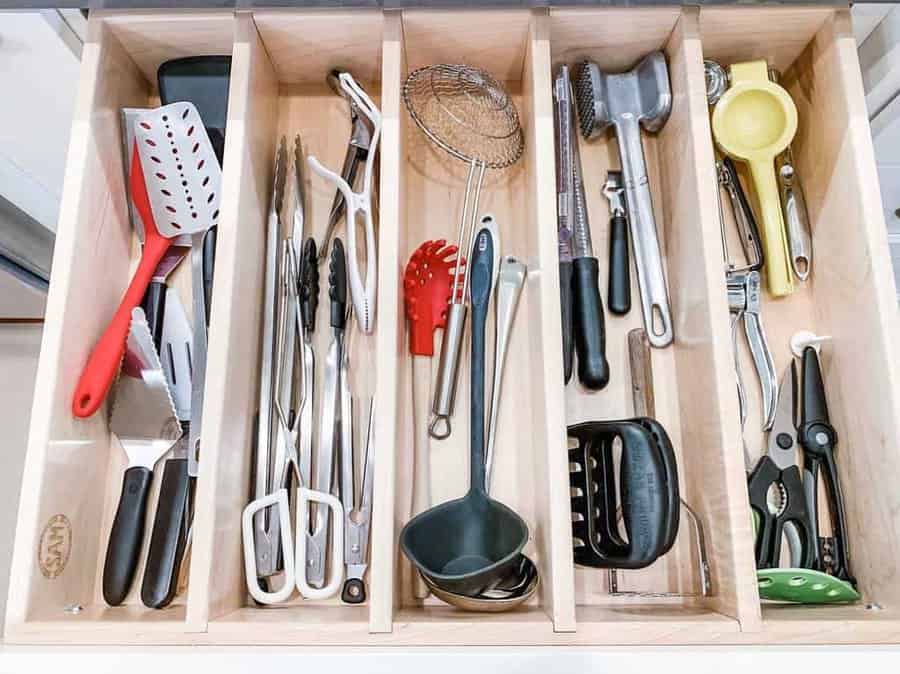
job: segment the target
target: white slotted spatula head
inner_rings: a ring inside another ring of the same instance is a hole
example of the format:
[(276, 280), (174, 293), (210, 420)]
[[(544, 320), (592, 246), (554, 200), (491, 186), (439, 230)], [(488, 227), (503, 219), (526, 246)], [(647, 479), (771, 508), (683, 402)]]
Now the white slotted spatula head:
[(158, 231), (167, 238), (204, 231), (217, 223), (221, 191), (221, 169), (198, 111), (191, 102), (178, 102), (141, 113), (135, 119), (134, 130), (152, 212)]

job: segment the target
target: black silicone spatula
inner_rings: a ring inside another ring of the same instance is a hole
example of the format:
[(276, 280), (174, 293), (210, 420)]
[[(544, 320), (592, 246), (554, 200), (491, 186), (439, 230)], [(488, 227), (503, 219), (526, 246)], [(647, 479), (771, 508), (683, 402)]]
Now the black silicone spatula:
[[(231, 57), (220, 55), (203, 55), (181, 58), (167, 61), (160, 65), (157, 74), (161, 105), (184, 101), (192, 102), (201, 116), (220, 166), (223, 162), (231, 63)], [(211, 228), (204, 238), (204, 282), (206, 298), (205, 307), (210, 308), (215, 254), (216, 228)], [(209, 323), (209, 311), (205, 319)]]

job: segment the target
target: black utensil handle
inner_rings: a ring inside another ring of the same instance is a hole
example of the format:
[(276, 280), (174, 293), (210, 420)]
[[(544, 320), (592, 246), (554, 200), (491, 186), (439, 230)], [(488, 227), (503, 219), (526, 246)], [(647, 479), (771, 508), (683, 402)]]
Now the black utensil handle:
[(668, 513), (667, 526), (667, 535), (660, 555), (667, 553), (674, 544), (679, 529), (681, 512), (681, 502), (676, 455), (670, 438), (667, 432), (660, 422), (650, 417), (640, 417), (633, 420), (647, 430), (656, 442), (656, 446), (662, 460), (665, 475)]
[(347, 286), (346, 261), (343, 243), (340, 238), (336, 238), (332, 248), (329, 278), (330, 316), (330, 325), (337, 329), (344, 329), (346, 322)]
[(609, 272), (608, 283), (608, 305), (611, 312), (617, 315), (624, 315), (630, 312), (631, 304), (630, 266), (627, 234), (628, 228), (627, 218), (623, 215), (615, 215), (610, 220)]
[(360, 604), (365, 602), (366, 598), (366, 587), (362, 580), (353, 578), (346, 580), (343, 587), (341, 598), (344, 603), (353, 604)]
[(771, 559), (773, 568), (781, 567), (780, 556), (784, 525), (790, 522), (794, 525), (801, 539), (801, 560), (791, 560), (791, 564), (804, 568), (814, 568), (818, 541), (817, 531), (809, 514), (799, 466), (791, 466), (781, 471), (780, 479), (787, 501), (782, 512), (776, 517), (774, 537), (772, 543)]
[(605, 353), (605, 323), (602, 300), (600, 295), (598, 282), (599, 268), (597, 258), (575, 258), (573, 265), (573, 297), (574, 339), (578, 360), (578, 377), (582, 384), (590, 390), (601, 390), (609, 383), (609, 367)]
[[(801, 443), (810, 435), (802, 430), (810, 424), (824, 424), (829, 425), (829, 415), (820, 365), (818, 355), (814, 347), (806, 345), (802, 354), (802, 400), (800, 425), (801, 429)], [(832, 443), (836, 445), (836, 436)], [(834, 434), (834, 430), (830, 429), (831, 434)]]
[(145, 467), (135, 466), (125, 470), (122, 491), (110, 534), (103, 574), (103, 599), (111, 606), (116, 606), (122, 603), (127, 595), (134, 576), (142, 543), (147, 500), (152, 479), (152, 471)]
[(215, 260), (217, 237), (217, 227), (211, 227), (204, 236), (203, 247), (203, 279), (206, 314), (205, 318), (207, 327), (209, 326), (212, 302), (212, 293), (215, 265)]
[(317, 247), (314, 239), (310, 236), (304, 243), (300, 263), (300, 282), (298, 293), (301, 309), (302, 321), (307, 331), (311, 333), (315, 331), (315, 320), (319, 298), (319, 268), (317, 262)]
[(149, 285), (144, 297), (142, 304), (155, 346), (159, 354), (161, 348), (167, 286), (165, 282), (159, 281), (152, 281)]
[(844, 503), (841, 486), (833, 451), (827, 451), (823, 466), (823, 472), (828, 500), (831, 514), (833, 534), (835, 544), (832, 554), (832, 565), (831, 574), (843, 580), (856, 584), (855, 578), (851, 575), (849, 559), (849, 540)]
[(772, 568), (774, 564), (771, 558), (775, 533), (775, 517), (769, 510), (767, 497), (770, 486), (779, 480), (780, 471), (768, 455), (763, 455), (754, 467), (748, 479), (748, 489), (750, 506), (757, 516), (757, 529), (755, 541), (755, 549), (756, 565), (758, 569)]
[(189, 525), (189, 502), (190, 478), (188, 474), (188, 460), (180, 459), (168, 459), (164, 465), (159, 497), (141, 589), (141, 600), (144, 605), (151, 608), (163, 608), (171, 602), (177, 592), (177, 584), (187, 540), (187, 532)]
[(573, 322), (572, 307), (572, 288), (573, 266), (572, 262), (559, 262), (560, 292), (560, 298), (562, 329), (562, 339), (564, 374), (564, 383), (569, 383), (573, 371), (574, 353)]
[(470, 388), (471, 402), (470, 435), (470, 491), (485, 492), (484, 439), (485, 391), (486, 326), (493, 272), (493, 254), (494, 242), (489, 229), (482, 229), (478, 232), (470, 258), (470, 286), (472, 322), (471, 331), (471, 381)]

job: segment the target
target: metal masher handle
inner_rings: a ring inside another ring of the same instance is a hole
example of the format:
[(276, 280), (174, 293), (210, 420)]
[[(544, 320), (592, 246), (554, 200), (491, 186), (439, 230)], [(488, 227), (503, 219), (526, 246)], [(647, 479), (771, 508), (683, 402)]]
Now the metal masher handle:
[(648, 176), (643, 152), (639, 122), (636, 118), (617, 120), (616, 129), (625, 186), (625, 191), (645, 328), (651, 345), (658, 348), (669, 345), (674, 337), (670, 307), (654, 215)]

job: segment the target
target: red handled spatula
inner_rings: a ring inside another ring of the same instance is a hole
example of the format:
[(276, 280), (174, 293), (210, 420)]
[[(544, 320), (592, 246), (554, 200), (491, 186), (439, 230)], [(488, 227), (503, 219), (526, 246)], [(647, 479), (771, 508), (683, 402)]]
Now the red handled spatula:
[(73, 412), (76, 417), (89, 417), (99, 408), (106, 396), (121, 364), (132, 311), (141, 301), (160, 261), (176, 236), (203, 233), (218, 220), (221, 188), (221, 169), (196, 108), (192, 104), (181, 102), (146, 111), (136, 118), (134, 126), (135, 140), (130, 181), (134, 204), (144, 224), (145, 238), (140, 262), (115, 314), (89, 357), (73, 396)]

